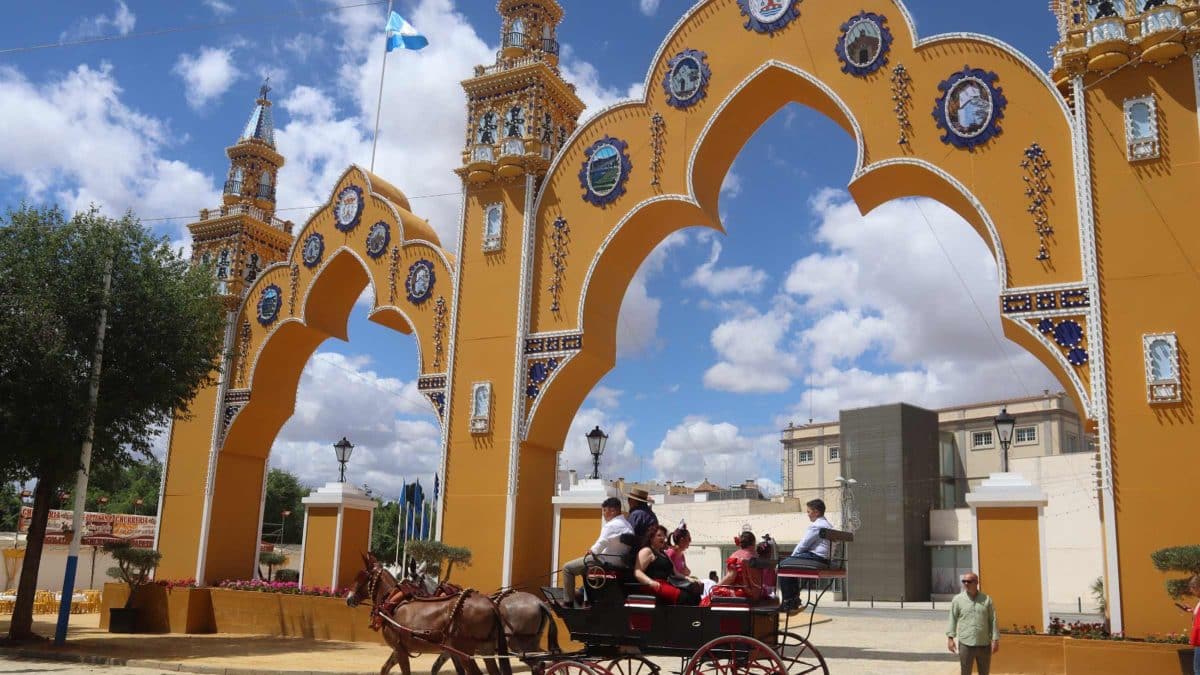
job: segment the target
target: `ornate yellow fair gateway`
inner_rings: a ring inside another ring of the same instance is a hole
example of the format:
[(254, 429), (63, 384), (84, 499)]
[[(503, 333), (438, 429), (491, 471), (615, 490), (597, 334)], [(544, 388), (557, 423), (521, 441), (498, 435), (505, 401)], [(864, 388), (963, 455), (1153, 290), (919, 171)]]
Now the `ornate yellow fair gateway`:
[(557, 453), (579, 404), (614, 362), (617, 313), (626, 287), (647, 254), (672, 231), (697, 223), (721, 230), (717, 202), (721, 183), (739, 149), (765, 120), (788, 103), (802, 103), (827, 115), (855, 139), (858, 150), (849, 190), (863, 213), (895, 198), (922, 196), (939, 200), (960, 214), (988, 244), (998, 263), (1004, 331), (1054, 371), (1099, 435), (1107, 585), (1114, 629), (1135, 635), (1175, 630), (1179, 622), (1147, 557), (1155, 548), (1200, 541), (1195, 474), (1196, 430), (1186, 348), (1200, 333), (1200, 236), (1193, 225), (1200, 143), (1196, 104), (1200, 10), (1192, 0), (1138, 7), (1053, 0), (1061, 37), (1050, 76), (1009, 46), (984, 36), (956, 34), (920, 39), (902, 3), (867, 0), (856, 5), (818, 0), (705, 0), (693, 7), (669, 34), (649, 68), (643, 101), (615, 105), (575, 128), (583, 106), (558, 69), (555, 30), (564, 15), (556, 0), (500, 0), (502, 51), (466, 81), (469, 121), (463, 156), (463, 213), (458, 257), (446, 253), (429, 225), (411, 213), (403, 193), (355, 166), (332, 189), (330, 202), (297, 231), (272, 217), (274, 173), (284, 161), (274, 150), (266, 90), (237, 146), (224, 206), (194, 224), (197, 257), (212, 260), (229, 293), (228, 354), (218, 385), (202, 391), (172, 432), (162, 511), (160, 576), (210, 582), (253, 575), (268, 452), (280, 427), (292, 412), (301, 368), (322, 339), (344, 336), (351, 306), (368, 283), (373, 289), (372, 320), (414, 335), (419, 347), (419, 385), (441, 417), (445, 486), (439, 523), (443, 540), (472, 547), (476, 559), (462, 582), (482, 589), (544, 578), (551, 561), (551, 508)]

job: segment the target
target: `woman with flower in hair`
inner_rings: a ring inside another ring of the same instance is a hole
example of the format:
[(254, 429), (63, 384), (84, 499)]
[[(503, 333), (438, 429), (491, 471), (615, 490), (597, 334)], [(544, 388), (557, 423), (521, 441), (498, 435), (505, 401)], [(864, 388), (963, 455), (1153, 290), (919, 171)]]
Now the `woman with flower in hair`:
[(763, 595), (762, 571), (753, 567), (750, 562), (757, 557), (755, 548), (756, 538), (752, 531), (745, 530), (735, 540), (739, 547), (726, 561), (726, 573), (701, 604), (708, 607), (713, 597), (743, 597), (755, 601), (762, 599)]

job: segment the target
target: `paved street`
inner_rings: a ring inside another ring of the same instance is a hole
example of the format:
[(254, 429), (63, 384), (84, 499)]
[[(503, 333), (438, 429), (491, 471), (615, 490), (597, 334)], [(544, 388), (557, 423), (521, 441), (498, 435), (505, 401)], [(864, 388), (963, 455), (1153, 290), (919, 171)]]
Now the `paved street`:
[[(167, 635), (119, 636), (95, 629), (97, 614), (74, 617), (69, 645), (73, 652), (181, 664), (183, 671), (277, 672), (281, 671), (323, 673), (377, 673), (387, 653), (386, 646), (230, 634), (195, 636)], [(812, 627), (811, 640), (826, 658), (831, 673), (842, 675), (949, 675), (958, 672), (956, 658), (945, 651), (944, 613), (925, 610), (869, 610), (833, 608)], [(0, 673), (110, 673), (118, 675), (151, 675), (167, 670), (15, 659), (0, 649)], [(413, 675), (427, 674), (433, 657), (427, 655), (414, 660)], [(675, 672), (681, 667), (678, 659), (660, 659), (664, 671)], [(37, 631), (49, 634), (52, 617), (38, 617)], [(794, 617), (790, 630), (803, 635), (806, 625), (796, 626)], [(0, 630), (7, 631), (6, 621), (0, 621)]]

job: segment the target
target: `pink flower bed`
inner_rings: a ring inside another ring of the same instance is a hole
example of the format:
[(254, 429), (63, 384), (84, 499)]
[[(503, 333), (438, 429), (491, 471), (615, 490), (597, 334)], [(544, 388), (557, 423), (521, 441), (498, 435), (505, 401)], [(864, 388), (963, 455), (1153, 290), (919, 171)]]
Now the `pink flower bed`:
[(315, 586), (301, 586), (295, 582), (288, 582), (253, 580), (224, 580), (219, 583), (217, 587), (231, 590), (250, 591), (326, 597), (340, 597), (341, 593), (335, 588)]

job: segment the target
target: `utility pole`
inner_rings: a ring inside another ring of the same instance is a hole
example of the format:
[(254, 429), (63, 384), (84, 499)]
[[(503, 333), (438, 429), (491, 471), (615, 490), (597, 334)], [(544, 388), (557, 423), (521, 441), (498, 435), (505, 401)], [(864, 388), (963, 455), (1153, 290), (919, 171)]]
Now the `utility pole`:
[(72, 524), (72, 536), (65, 571), (54, 643), (64, 645), (68, 627), (80, 546), (83, 535), (83, 519), (94, 435), (95, 418), (98, 402), (106, 326), (114, 255), (110, 253), (105, 263), (102, 286), (102, 296), (89, 387), (89, 395), (87, 411), (87, 429), (81, 450), (81, 466), (77, 473), (74, 495), (74, 510)]

